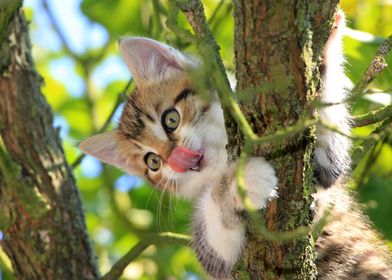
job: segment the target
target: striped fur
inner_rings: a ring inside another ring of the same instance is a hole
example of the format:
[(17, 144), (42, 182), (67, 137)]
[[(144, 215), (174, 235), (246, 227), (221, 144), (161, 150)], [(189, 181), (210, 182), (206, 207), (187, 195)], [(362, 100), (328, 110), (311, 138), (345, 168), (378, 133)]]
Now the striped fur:
[(332, 207), (332, 211), (328, 218), (328, 222), (317, 241), (316, 246), (317, 257), (316, 262), (319, 274), (318, 280), (349, 280), (353, 279), (362, 280), (383, 280), (392, 279), (391, 260), (387, 249), (379, 235), (374, 229), (367, 217), (361, 212), (359, 207), (352, 198), (354, 194), (350, 194), (341, 184), (338, 183), (328, 189), (319, 188), (318, 192), (314, 195), (318, 210), (315, 217), (316, 222), (323, 216), (326, 209)]
[[(141, 176), (164, 191), (168, 190), (193, 199), (195, 206), (192, 222), (192, 246), (203, 268), (215, 279), (229, 279), (231, 270), (240, 256), (245, 238), (244, 231), (245, 213), (237, 188), (235, 177), (236, 163), (228, 164), (225, 147), (227, 143), (222, 111), (215, 91), (201, 93), (196, 91), (188, 72), (199, 65), (195, 60), (170, 47), (147, 38), (128, 38), (121, 41), (120, 50), (136, 82), (136, 91), (127, 99), (118, 130), (94, 136), (84, 141), (80, 146), (83, 151), (135, 175)], [(350, 141), (345, 136), (331, 131), (320, 125), (317, 132), (317, 143), (315, 154), (316, 176), (321, 187), (314, 196), (317, 207), (316, 221), (320, 218), (324, 210), (333, 205), (332, 214), (316, 245), (319, 280), (346, 279), (380, 280), (391, 279), (389, 256), (377, 235), (344, 188), (338, 183), (349, 168)], [(326, 102), (342, 102), (345, 98), (342, 49), (341, 40), (344, 17), (340, 12), (337, 17), (337, 23), (325, 48), (324, 57), (321, 101)], [(273, 167), (262, 158), (250, 158), (246, 164), (244, 177), (247, 188), (247, 195), (257, 208), (263, 208), (269, 200), (277, 195), (275, 188), (277, 183)], [(204, 163), (200, 170), (177, 173), (168, 166), (167, 160), (172, 150), (178, 146), (184, 146), (193, 150), (204, 150)], [(350, 134), (348, 110), (343, 103), (320, 109), (320, 117), (324, 122), (334, 125), (345, 134)], [(180, 124), (174, 132), (167, 132), (162, 125), (162, 115), (169, 108), (176, 108), (180, 117)], [(159, 155), (162, 160), (160, 168), (156, 171), (149, 170), (144, 159), (149, 151)], [(199, 97), (200, 94), (211, 97), (207, 100)]]

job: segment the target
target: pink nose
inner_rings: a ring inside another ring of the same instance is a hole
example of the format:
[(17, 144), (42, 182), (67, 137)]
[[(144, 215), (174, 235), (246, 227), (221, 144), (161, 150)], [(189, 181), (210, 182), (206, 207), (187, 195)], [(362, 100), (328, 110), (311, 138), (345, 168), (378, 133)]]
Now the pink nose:
[(172, 151), (168, 159), (168, 163), (169, 165), (174, 171), (182, 173), (188, 171), (189, 169), (197, 167), (199, 163), (203, 156), (203, 154), (189, 149), (188, 148), (179, 146), (172, 150)]

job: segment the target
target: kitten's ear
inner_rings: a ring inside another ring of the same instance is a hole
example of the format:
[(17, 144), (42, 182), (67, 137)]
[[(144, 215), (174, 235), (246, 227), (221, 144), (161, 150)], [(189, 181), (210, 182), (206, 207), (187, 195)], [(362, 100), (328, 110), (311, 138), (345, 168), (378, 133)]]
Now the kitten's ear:
[(117, 144), (118, 142), (117, 131), (112, 131), (110, 132), (102, 133), (91, 137), (85, 140), (78, 145), (81, 151), (98, 159), (104, 162), (115, 166), (121, 169), (128, 171), (129, 168), (127, 167), (126, 160), (122, 157)]
[(191, 58), (187, 57), (177, 50), (171, 47), (151, 39), (139, 37), (129, 37), (121, 39), (119, 43), (120, 51), (137, 85), (141, 85), (152, 82), (158, 82), (174, 74), (179, 70), (183, 70), (195, 63)]

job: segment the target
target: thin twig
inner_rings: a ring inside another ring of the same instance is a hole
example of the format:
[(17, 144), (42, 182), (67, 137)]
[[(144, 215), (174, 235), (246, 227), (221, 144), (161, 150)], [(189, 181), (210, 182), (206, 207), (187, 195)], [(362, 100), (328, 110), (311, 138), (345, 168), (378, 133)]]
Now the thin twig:
[(53, 29), (59, 38), (61, 43), (68, 55), (86, 67), (89, 68), (95, 63), (101, 61), (109, 49), (110, 45), (110, 39), (108, 39), (104, 46), (101, 48), (100, 52), (96, 53), (87, 54), (87, 56), (82, 55), (78, 55), (72, 48), (67, 39), (65, 35), (61, 29), (59, 24), (51, 9), (49, 4), (47, 0), (42, 0), (42, 4), (45, 11), (49, 18), (50, 23)]
[(376, 163), (379, 156), (387, 139), (386, 135), (378, 142), (382, 142), (379, 144), (375, 144), (372, 148), (369, 155), (367, 160), (366, 161), (365, 166), (363, 170), (359, 176), (359, 178), (357, 181), (357, 191), (359, 191), (363, 188), (365, 179), (373, 165)]
[(209, 18), (207, 23), (210, 24), (211, 24), (217, 15), (223, 5), (225, 1), (226, 0), (220, 0), (220, 1), (213, 12), (210, 18)]
[(246, 162), (249, 156), (251, 148), (251, 143), (248, 141), (246, 141), (240, 155), (236, 171), (236, 182), (238, 191), (241, 198), (244, 203), (245, 207), (248, 212), (252, 212), (256, 210), (256, 208), (250, 200), (246, 193), (247, 187), (246, 189), (245, 176), (245, 170), (244, 172)]
[(121, 258), (111, 267), (110, 271), (103, 276), (100, 280), (117, 280), (122, 274), (124, 270), (128, 265), (131, 262), (137, 258), (145, 249), (151, 245), (165, 245), (170, 244), (187, 246), (189, 244), (190, 238), (185, 235), (167, 232), (166, 233), (152, 234), (148, 234), (133, 247)]
[(343, 131), (337, 126), (321, 120), (319, 120), (319, 124), (325, 128), (331, 131), (346, 137), (349, 139), (354, 140), (362, 140), (366, 139), (371, 138), (375, 139), (377, 141), (380, 139), (379, 134), (372, 134), (365, 136), (360, 136), (352, 135)]
[[(220, 31), (216, 31), (221, 27), (221, 23), (224, 22), (225, 19), (232, 14), (233, 9), (233, 5), (232, 3), (228, 3), (230, 4), (226, 6), (226, 9), (222, 12), (221, 13), (220, 17), (216, 18), (212, 24), (211, 25), (211, 30), (214, 34)], [(226, 26), (225, 28), (227, 28)]]
[(155, 21), (157, 27), (156, 30), (161, 32), (163, 29), (161, 17), (161, 9), (160, 5), (159, 0), (152, 0), (153, 8), (153, 14)]
[[(220, 48), (208, 26), (206, 18), (204, 12), (203, 4), (199, 1), (178, 1), (172, 0), (173, 5), (176, 9), (180, 8), (187, 18), (187, 19), (196, 35), (197, 39), (196, 43), (199, 45), (199, 49), (202, 48), (202, 54), (206, 55), (206, 52), (208, 52), (208, 59), (213, 59), (213, 64), (217, 66), (222, 79), (224, 81), (224, 85), (226, 89), (226, 93), (231, 91), (229, 80), (226, 74), (225, 68), (221, 57), (219, 52)], [(178, 27), (176, 20), (177, 13), (172, 13), (173, 16), (169, 22), (170, 28), (174, 27), (174, 28)]]
[(80, 61), (80, 57), (73, 51), (71, 46), (70, 45), (61, 29), (59, 24), (52, 11), (49, 5), (47, 0), (42, 0), (42, 4), (45, 11), (49, 18), (51, 24), (53, 28), (60, 40), (64, 48), (70, 56), (76, 60)]
[[(132, 84), (132, 79), (130, 79), (127, 83), (125, 87), (123, 89), (119, 95), (118, 93), (117, 99), (113, 108), (105, 122), (102, 126), (97, 132), (97, 133), (101, 133), (105, 131), (106, 131), (110, 124), (115, 113), (121, 104), (125, 99), (125, 95), (131, 86)], [(74, 169), (79, 165), (85, 156), (85, 154), (80, 154), (76, 159), (71, 165), (71, 168)]]
[(359, 127), (366, 126), (368, 125), (377, 123), (386, 119), (392, 117), (392, 105), (389, 105), (367, 113), (362, 115), (354, 116), (353, 119), (353, 127)]
[(372, 61), (370, 65), (362, 76), (358, 84), (352, 89), (351, 94), (354, 97), (360, 96), (371, 82), (375, 79), (375, 77), (385, 69), (388, 65), (386, 59), (392, 47), (392, 35), (388, 36), (384, 41), (378, 48), (376, 54)]
[(286, 138), (294, 135), (300, 132), (302, 132), (314, 125), (318, 123), (318, 120), (314, 119), (305, 120), (301, 119), (294, 124), (294, 125), (277, 130), (277, 131), (270, 135), (263, 136), (257, 137), (253, 139), (248, 139), (251, 141), (257, 144), (264, 144), (282, 140)]
[(112, 210), (117, 220), (125, 226), (127, 230), (135, 234), (140, 238), (148, 233), (149, 229), (144, 227), (143, 228), (138, 225), (132, 220), (128, 214), (128, 210), (123, 209), (120, 205), (120, 202), (116, 199), (115, 188), (112, 187), (113, 183), (110, 177), (108, 170), (104, 168), (102, 172), (101, 178), (103, 179), (103, 187), (106, 192), (106, 198), (107, 196)]
[(329, 216), (330, 216), (333, 205), (332, 205), (324, 211), (322, 217), (316, 222), (310, 225), (306, 226), (300, 226), (292, 230), (288, 231), (272, 231), (268, 230), (264, 223), (259, 229), (261, 234), (264, 239), (273, 241), (278, 242), (286, 242), (294, 240), (305, 236), (310, 233), (311, 233), (314, 240), (317, 240), (317, 237), (321, 234), (323, 228), (326, 224)]
[(379, 135), (378, 139), (374, 138), (369, 138), (362, 141), (354, 151), (352, 154), (352, 163), (351, 167), (353, 171), (357, 167), (359, 162), (373, 146), (377, 144), (384, 136), (389, 136), (392, 132), (392, 117), (390, 117), (382, 122), (378, 127), (374, 129), (372, 133), (369, 135), (375, 134)]

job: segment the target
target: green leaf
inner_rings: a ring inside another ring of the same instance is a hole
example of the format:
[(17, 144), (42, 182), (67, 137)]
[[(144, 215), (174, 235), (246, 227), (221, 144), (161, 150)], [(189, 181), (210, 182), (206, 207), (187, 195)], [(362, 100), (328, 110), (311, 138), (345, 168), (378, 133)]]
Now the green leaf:
[(112, 35), (123, 35), (126, 33), (131, 32), (135, 34), (142, 34), (144, 29), (142, 22), (142, 6), (141, 1), (118, 0), (102, 0), (98, 1), (94, 0), (84, 0), (81, 5), (81, 8), (84, 14), (91, 20), (105, 26)]

